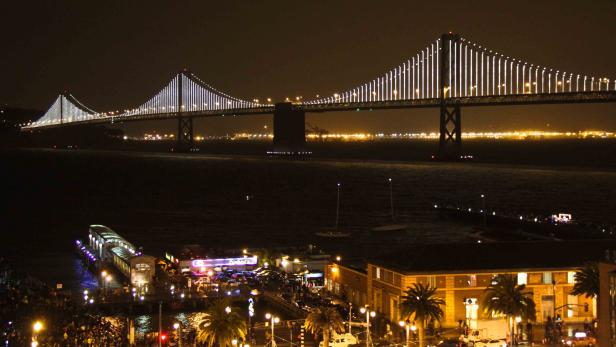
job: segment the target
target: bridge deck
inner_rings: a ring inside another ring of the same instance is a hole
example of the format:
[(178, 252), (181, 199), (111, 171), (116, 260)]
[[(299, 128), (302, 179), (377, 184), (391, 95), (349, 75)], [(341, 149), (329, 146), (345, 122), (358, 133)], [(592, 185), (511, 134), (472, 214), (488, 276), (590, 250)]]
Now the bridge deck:
[[(505, 95), (452, 98), (444, 99), (448, 105), (458, 104), (465, 107), (527, 105), (593, 103), (601, 103), (616, 102), (616, 91), (593, 91), (593, 92)], [(327, 112), (387, 109), (418, 108), (433, 108), (440, 107), (441, 100), (437, 98), (431, 99), (401, 100), (366, 102), (354, 102), (319, 104), (294, 104), (292, 108), (308, 112)], [(109, 124), (125, 122), (171, 119), (179, 118), (179, 113), (161, 113), (120, 117), (104, 117), (93, 119), (60, 123), (34, 127), (23, 127), (22, 131), (51, 128), (73, 125), (102, 124)], [(264, 106), (255, 108), (197, 111), (186, 111), (181, 113), (181, 117), (211, 117), (240, 116), (266, 114), (274, 114), (274, 106)]]
[[(452, 105), (458, 103), (462, 106), (470, 107), (485, 106), (537, 105), (544, 104), (564, 104), (587, 103), (597, 103), (616, 102), (616, 91), (601, 91), (598, 92), (560, 93), (540, 94), (500, 95), (471, 97), (453, 98), (445, 99), (447, 104)], [(302, 109), (307, 112), (318, 112), (341, 111), (385, 109), (416, 108), (431, 108), (440, 107), (440, 98), (434, 98), (432, 99), (401, 100), (366, 102), (349, 102), (333, 104), (311, 104), (297, 105), (297, 109)]]

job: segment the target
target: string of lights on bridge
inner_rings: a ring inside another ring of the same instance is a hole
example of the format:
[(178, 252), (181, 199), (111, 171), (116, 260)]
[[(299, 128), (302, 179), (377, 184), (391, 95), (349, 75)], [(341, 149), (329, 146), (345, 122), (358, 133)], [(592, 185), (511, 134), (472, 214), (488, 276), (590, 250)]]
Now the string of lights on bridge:
[[(496, 52), (461, 37), (459, 42), (448, 41), (450, 74), (444, 97), (449, 98), (476, 97), (502, 95), (541, 94), (604, 91), (616, 90), (616, 80), (611, 82), (606, 78), (599, 78), (557, 70), (534, 64)], [(402, 100), (415, 100), (439, 98), (441, 93), (439, 80), (441, 76), (440, 57), (442, 50), (441, 39), (437, 39), (414, 56), (381, 76), (354, 88), (325, 97), (307, 101), (306, 104), (363, 103)]]
[[(616, 80), (576, 74), (537, 65), (490, 50), (486, 47), (462, 38), (444, 41), (447, 47), (442, 47), (443, 39), (436, 40), (395, 68), (368, 82), (345, 91), (307, 101), (295, 100), (296, 105), (319, 106), (359, 103), (439, 99), (441, 95), (447, 99), (518, 95), (535, 95), (616, 91)], [(258, 99), (247, 101), (222, 92), (207, 84), (189, 71), (176, 74), (167, 85), (145, 103), (135, 108), (117, 112), (97, 113), (86, 107), (69, 94), (62, 94), (39, 120), (29, 124), (25, 128), (43, 127), (67, 123), (84, 122), (96, 120), (115, 121), (172, 117), (179, 113), (220, 115), (238, 113), (248, 110), (258, 111), (272, 108), (271, 99), (267, 98), (267, 103), (260, 103)], [(441, 55), (445, 51), (450, 52), (447, 56), (449, 69), (447, 85), (444, 91), (440, 91), (441, 65)]]

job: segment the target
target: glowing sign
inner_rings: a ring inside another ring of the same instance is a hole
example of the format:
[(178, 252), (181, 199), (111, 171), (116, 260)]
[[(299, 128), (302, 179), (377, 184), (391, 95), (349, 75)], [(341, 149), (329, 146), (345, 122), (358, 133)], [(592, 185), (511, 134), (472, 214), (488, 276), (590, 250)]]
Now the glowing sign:
[(231, 258), (207, 259), (198, 259), (192, 260), (192, 267), (197, 268), (206, 268), (228, 266), (257, 265), (257, 256), (251, 256), (253, 257)]

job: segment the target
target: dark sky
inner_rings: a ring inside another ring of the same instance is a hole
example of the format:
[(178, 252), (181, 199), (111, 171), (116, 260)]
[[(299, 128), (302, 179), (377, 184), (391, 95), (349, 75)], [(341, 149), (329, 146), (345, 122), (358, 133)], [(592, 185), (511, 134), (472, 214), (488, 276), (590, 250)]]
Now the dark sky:
[[(100, 112), (138, 106), (158, 90), (181, 68), (188, 67), (205, 81), (232, 95), (246, 99), (271, 97), (277, 100), (298, 95), (308, 98), (316, 94), (330, 94), (369, 80), (413, 55), (444, 32), (453, 31), (505, 54), (525, 59), (529, 62), (576, 73), (616, 79), (616, 0), (570, 1), (281, 1), (141, 1), (109, 0), (103, 1), (24, 0), (0, 2), (0, 102), (15, 106), (46, 109), (61, 89), (67, 89), (85, 104)], [(463, 109), (464, 130), (545, 129), (561, 130), (598, 129), (616, 130), (616, 104), (597, 105), (473, 108)], [(309, 122), (331, 130), (344, 131), (412, 131), (437, 129), (437, 111), (433, 109), (309, 115)], [(198, 121), (198, 132), (212, 134), (241, 131), (255, 131), (272, 122), (270, 116), (239, 119), (211, 119)], [(171, 122), (148, 122), (129, 126), (129, 131), (172, 128)]]

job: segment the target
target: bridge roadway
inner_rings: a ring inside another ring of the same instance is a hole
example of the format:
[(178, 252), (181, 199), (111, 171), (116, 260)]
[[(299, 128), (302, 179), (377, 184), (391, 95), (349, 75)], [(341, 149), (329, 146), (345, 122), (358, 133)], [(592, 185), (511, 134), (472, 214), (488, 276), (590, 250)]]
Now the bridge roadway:
[[(616, 101), (616, 91), (594, 91), (592, 92), (576, 92), (538, 94), (476, 96), (445, 99), (446, 104), (468, 107), (491, 106), (537, 105), (546, 104), (608, 103)], [(261, 107), (219, 110), (172, 112), (118, 117), (111, 116), (94, 119), (46, 125), (35, 128), (22, 128), (23, 132), (38, 129), (62, 127), (73, 125), (100, 124), (108, 124), (139, 121), (173, 119), (180, 117), (186, 118), (240, 116), (274, 114), (275, 106), (265, 106)], [(441, 104), (441, 98), (431, 98), (433, 99), (399, 100), (364, 102), (347, 102), (327, 104), (293, 104), (292, 109), (297, 111), (321, 113), (326, 112), (367, 110), (415, 108), (438, 108)]]

